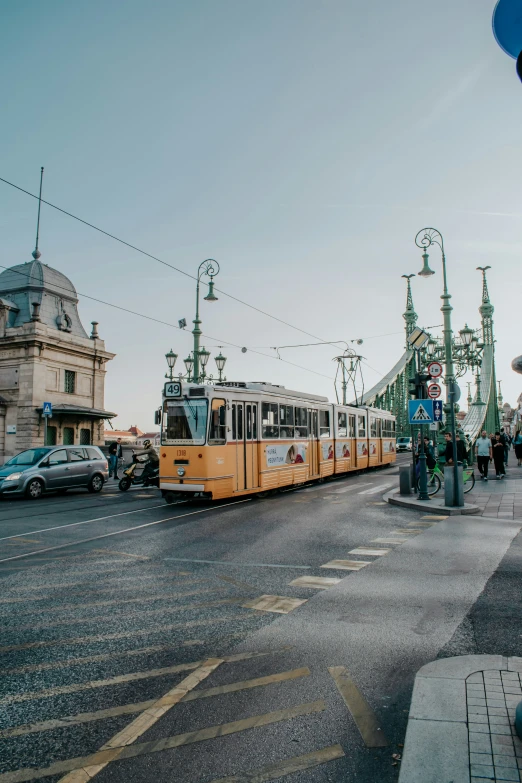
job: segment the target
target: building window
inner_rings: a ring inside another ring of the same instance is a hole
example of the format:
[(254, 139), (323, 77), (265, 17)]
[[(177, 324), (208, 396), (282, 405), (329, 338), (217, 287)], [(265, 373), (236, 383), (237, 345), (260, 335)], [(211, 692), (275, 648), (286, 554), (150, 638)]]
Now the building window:
[(49, 446), (53, 446), (57, 444), (57, 426), (47, 426), (47, 441), (45, 445)]
[(80, 429), (80, 445), (91, 445), (91, 433), (90, 429), (82, 429), (84, 428)]
[(76, 372), (69, 370), (65, 370), (64, 391), (70, 394), (74, 394), (75, 392)]
[(63, 427), (63, 445), (74, 445), (74, 428), (70, 427)]

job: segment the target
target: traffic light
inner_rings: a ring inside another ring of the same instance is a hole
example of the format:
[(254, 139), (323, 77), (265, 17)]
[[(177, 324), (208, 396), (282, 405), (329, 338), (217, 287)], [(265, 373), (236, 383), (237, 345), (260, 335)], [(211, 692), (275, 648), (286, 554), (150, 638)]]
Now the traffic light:
[(410, 378), (408, 382), (409, 386), (409, 395), (415, 399), (426, 399), (427, 395), (426, 390), (426, 383), (430, 380), (431, 376), (428, 374), (416, 372), (414, 378)]

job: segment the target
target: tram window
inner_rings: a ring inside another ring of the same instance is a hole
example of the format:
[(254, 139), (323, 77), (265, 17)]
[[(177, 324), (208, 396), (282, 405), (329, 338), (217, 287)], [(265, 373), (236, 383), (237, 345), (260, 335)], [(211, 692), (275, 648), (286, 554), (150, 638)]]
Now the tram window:
[(308, 438), (308, 412), (306, 408), (299, 408), (295, 407), (295, 437), (300, 438)]
[(237, 440), (243, 440), (243, 405), (238, 403), (237, 408)]
[(236, 425), (236, 406), (234, 403), (232, 406), (232, 439), (234, 442), (237, 438)]
[(209, 432), (209, 438), (208, 442), (212, 445), (223, 444), (226, 442), (226, 403), (224, 399), (213, 399), (211, 405), (211, 410)]
[(252, 405), (253, 411), (253, 439), (256, 441), (258, 436), (257, 431), (257, 404)]
[(347, 437), (347, 414), (344, 412), (338, 412), (338, 437)]
[(263, 402), (262, 405), (262, 434), (264, 438), (279, 438), (278, 413), (279, 404)]
[(321, 438), (330, 437), (330, 411), (320, 410), (319, 413), (319, 433)]
[(252, 440), (252, 406), (248, 404), (246, 406), (246, 436), (247, 440)]
[(381, 419), (377, 419), (376, 423), (377, 429), (377, 436), (379, 439), (382, 435), (382, 425), (383, 423)]
[(204, 444), (207, 425), (207, 418), (208, 400), (165, 401), (164, 409), (167, 415), (163, 416), (162, 444), (170, 441), (189, 440), (199, 444)]
[(279, 405), (280, 438), (294, 438), (294, 408), (290, 405)]
[(356, 437), (356, 419), (355, 415), (349, 415), (349, 430), (348, 435), (351, 439)]
[(366, 426), (365, 417), (360, 415), (357, 416), (358, 422), (358, 437), (366, 437)]
[(375, 416), (370, 416), (370, 437), (377, 437), (377, 421)]

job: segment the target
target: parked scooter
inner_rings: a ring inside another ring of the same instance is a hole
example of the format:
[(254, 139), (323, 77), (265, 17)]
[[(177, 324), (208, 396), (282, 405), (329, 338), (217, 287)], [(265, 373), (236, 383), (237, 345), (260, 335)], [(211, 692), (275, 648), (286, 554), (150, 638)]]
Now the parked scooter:
[(118, 485), (120, 490), (126, 492), (132, 485), (153, 486), (159, 487), (159, 467), (158, 467), (144, 476), (144, 468), (140, 473), (136, 475), (136, 470), (138, 466), (143, 467), (148, 462), (148, 458), (133, 457), (132, 463), (123, 471), (123, 475)]

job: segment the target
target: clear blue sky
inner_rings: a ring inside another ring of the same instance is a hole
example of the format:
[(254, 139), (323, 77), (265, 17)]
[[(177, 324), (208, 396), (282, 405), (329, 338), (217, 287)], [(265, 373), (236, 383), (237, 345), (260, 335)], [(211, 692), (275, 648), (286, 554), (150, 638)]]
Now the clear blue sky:
[[(498, 370), (505, 396), (513, 405), (522, 387), (509, 362), (522, 351), (518, 321), (522, 221), (521, 164), (522, 90), (512, 61), (498, 48), (491, 31), (492, 0), (403, 0), (391, 4), (388, 0), (152, 0), (70, 2), (3, 0), (0, 36), (0, 83), (2, 107), (0, 175), (36, 193), (40, 166), (45, 165), (44, 197), (192, 274), (207, 256), (220, 260), (218, 287), (328, 341), (389, 334), (362, 344), (366, 388), (386, 373), (401, 353), (405, 289), (401, 274), (420, 270), (420, 255), (413, 242), (417, 230), (432, 224), (445, 234), (455, 327), (478, 325), (481, 283), (476, 266), (490, 264), (490, 290), (495, 307)], [(42, 208), (41, 259), (70, 276), (79, 291), (173, 322), (194, 317), (194, 282), (49, 209)], [(119, 412), (117, 426), (149, 428), (159, 399), (167, 351), (172, 347), (183, 358), (191, 348), (191, 336), (80, 298), (80, 314), (85, 324), (97, 319), (108, 349), (118, 353), (107, 374), (106, 407)], [(280, 356), (323, 374), (319, 375), (224, 345), (229, 379), (265, 380), (333, 397), (334, 351), (330, 347), (284, 350)], [(310, 342), (306, 336), (222, 296), (216, 304), (202, 306), (203, 330), (223, 340), (273, 353), (268, 346)], [(34, 245), (36, 203), (0, 182), (1, 264), (10, 265), (28, 260)], [(413, 280), (415, 306), (423, 325), (440, 324), (440, 259), (433, 253), (434, 278)], [(210, 349), (220, 340), (204, 339)]]

